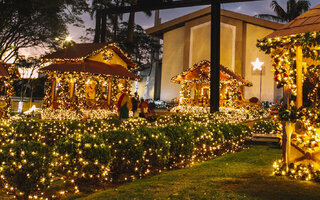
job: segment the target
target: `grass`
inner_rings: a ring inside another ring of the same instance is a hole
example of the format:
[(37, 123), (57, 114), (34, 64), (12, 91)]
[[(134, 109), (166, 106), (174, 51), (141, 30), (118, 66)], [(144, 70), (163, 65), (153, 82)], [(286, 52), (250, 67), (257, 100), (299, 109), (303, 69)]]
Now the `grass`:
[[(200, 163), (191, 168), (168, 171), (164, 173), (130, 183), (114, 188), (105, 189), (105, 191), (94, 193), (86, 197), (80, 198), (81, 200), (130, 199), (224, 199), (260, 199), (264, 200), (269, 199), (320, 199), (320, 184), (317, 183), (294, 180), (284, 177), (278, 177), (272, 176), (272, 167), (273, 161), (280, 158), (281, 154), (281, 150), (275, 146), (253, 146), (241, 152), (220, 157), (206, 162)], [(80, 197), (79, 195), (70, 197), (67, 199), (76, 199)]]

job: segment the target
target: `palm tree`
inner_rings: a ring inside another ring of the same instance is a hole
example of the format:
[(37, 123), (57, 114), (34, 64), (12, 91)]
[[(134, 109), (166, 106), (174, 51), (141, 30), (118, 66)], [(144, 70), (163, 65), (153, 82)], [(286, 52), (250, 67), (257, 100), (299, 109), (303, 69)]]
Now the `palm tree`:
[(112, 36), (114, 40), (115, 40), (118, 34), (119, 24), (119, 17), (121, 21), (122, 19), (123, 14), (110, 14), (105, 12), (104, 9), (109, 8), (123, 6), (127, 0), (93, 0), (92, 5), (91, 18), (95, 14), (96, 19), (95, 32), (94, 42), (106, 42), (106, 35), (107, 33), (111, 34), (108, 30), (107, 27), (109, 25), (108, 21), (110, 22), (113, 28), (112, 33)]
[(260, 14), (255, 16), (262, 19), (264, 19), (271, 20), (277, 22), (289, 22), (299, 16), (306, 11), (310, 9), (310, 4), (309, 0), (288, 0), (287, 3), (287, 10), (285, 11), (279, 4), (276, 0), (273, 0), (270, 5), (270, 6), (276, 14), (277, 15), (265, 14)]

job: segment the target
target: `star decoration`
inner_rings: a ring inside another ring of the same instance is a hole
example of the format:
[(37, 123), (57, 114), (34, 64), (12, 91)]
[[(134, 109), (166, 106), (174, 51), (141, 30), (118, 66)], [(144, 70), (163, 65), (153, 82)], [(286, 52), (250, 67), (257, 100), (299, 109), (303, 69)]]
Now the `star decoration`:
[(253, 66), (253, 71), (257, 70), (261, 71), (262, 70), (262, 66), (264, 63), (265, 62), (260, 62), (259, 57), (258, 59), (257, 57), (255, 62), (251, 62), (251, 63)]

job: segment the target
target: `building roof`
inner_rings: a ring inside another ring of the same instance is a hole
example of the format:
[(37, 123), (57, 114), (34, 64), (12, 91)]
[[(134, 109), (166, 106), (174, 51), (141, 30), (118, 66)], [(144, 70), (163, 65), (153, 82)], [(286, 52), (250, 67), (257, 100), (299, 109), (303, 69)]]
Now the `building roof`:
[[(164, 33), (183, 26), (188, 22), (205, 16), (209, 16), (211, 13), (211, 7), (208, 7), (197, 11), (178, 18), (169, 21), (161, 24), (157, 26), (150, 28), (146, 30), (147, 34), (148, 34), (161, 37)], [(244, 21), (250, 24), (256, 25), (267, 28), (275, 30), (284, 25), (282, 24), (281, 24), (265, 20), (250, 16), (221, 9), (221, 16), (222, 16), (235, 19)]]
[(112, 64), (108, 64), (100, 62), (89, 60), (82, 61), (70, 62), (69, 61), (57, 62), (54, 63), (41, 69), (41, 71), (45, 71), (66, 72), (82, 72), (96, 74), (101, 74), (115, 76), (123, 78), (129, 78), (135, 80), (140, 80), (140, 77), (139, 77), (122, 66), (120, 65)]
[(57, 51), (53, 53), (46, 55), (41, 59), (45, 62), (55, 62), (71, 60), (74, 61), (79, 61), (84, 60), (90, 57), (98, 54), (102, 51), (110, 48), (118, 54), (127, 64), (129, 68), (136, 68), (137, 66), (129, 57), (129, 56), (120, 49), (117, 44), (113, 43), (112, 44), (100, 43), (81, 43), (79, 44), (75, 44), (71, 46)]
[(8, 66), (10, 64), (6, 64), (0, 62), (0, 77), (9, 77), (10, 76), (7, 70), (6, 69), (6, 65)]
[[(191, 67), (185, 71), (175, 76), (170, 80), (173, 82), (179, 83), (183, 80), (196, 81), (202, 81), (204, 82), (209, 81), (210, 77), (210, 61), (204, 60), (200, 62), (195, 64)], [(252, 83), (246, 80), (234, 72), (225, 67), (221, 65), (220, 66), (220, 80), (222, 81), (226, 81), (232, 79), (234, 79), (247, 86), (252, 86)]]
[(267, 36), (265, 37), (268, 38), (286, 36), (303, 33), (310, 32), (316, 32), (320, 31), (320, 4), (299, 16), (274, 32)]

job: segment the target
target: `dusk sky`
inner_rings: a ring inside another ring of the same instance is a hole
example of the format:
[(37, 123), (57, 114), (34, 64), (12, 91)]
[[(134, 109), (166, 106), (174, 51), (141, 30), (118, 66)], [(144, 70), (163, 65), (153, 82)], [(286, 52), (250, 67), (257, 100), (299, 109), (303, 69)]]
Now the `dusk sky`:
[[(222, 9), (224, 9), (248, 15), (253, 16), (257, 14), (274, 14), (271, 8), (270, 9), (270, 4), (272, 0), (259, 0), (261, 1), (254, 2), (236, 3), (222, 4)], [(190, 13), (209, 6), (197, 6), (195, 7), (183, 8), (163, 10), (160, 11), (160, 18), (162, 19), (162, 23), (173, 19)], [(88, 15), (90, 14), (85, 14), (81, 17), (84, 21), (84, 27), (82, 28), (77, 27), (69, 26), (70, 35), (75, 42), (81, 42), (79, 38), (85, 35), (85, 28), (94, 28), (95, 21)], [(154, 22), (154, 16), (148, 17), (141, 12), (136, 14), (136, 23), (140, 25), (145, 28), (153, 27)], [(31, 49), (23, 53), (27, 56), (39, 56), (39, 54), (43, 54), (43, 49)], [(319, 0), (310, 0), (311, 8), (319, 4)], [(282, 7), (286, 8), (286, 4), (287, 0), (278, 0), (278, 1)], [(125, 15), (123, 20), (127, 20), (128, 16), (129, 15)], [(90, 40), (86, 42), (91, 42)]]
[[(224, 9), (244, 14), (248, 15), (253, 16), (257, 14), (273, 14), (273, 10), (269, 7), (272, 0), (261, 0), (254, 2), (236, 3), (222, 4), (222, 9)], [(182, 8), (176, 9), (160, 10), (160, 16), (163, 23), (170, 20), (187, 14), (198, 10), (202, 8), (209, 7), (207, 6), (195, 6), (197, 7)], [(145, 28), (153, 27), (154, 22), (154, 16), (146, 17), (142, 12), (136, 14), (136, 23), (140, 25)], [(72, 38), (77, 42), (79, 42), (79, 37), (85, 34), (85, 28), (77, 28), (70, 26), (69, 31)], [(87, 14), (83, 16), (84, 24), (86, 28), (93, 27), (95, 22), (90, 18), (91, 17)], [(310, 0), (311, 8), (319, 4), (319, 0)], [(287, 0), (277, 0), (282, 7), (286, 8), (286, 4)], [(125, 20), (127, 17), (125, 15)]]

